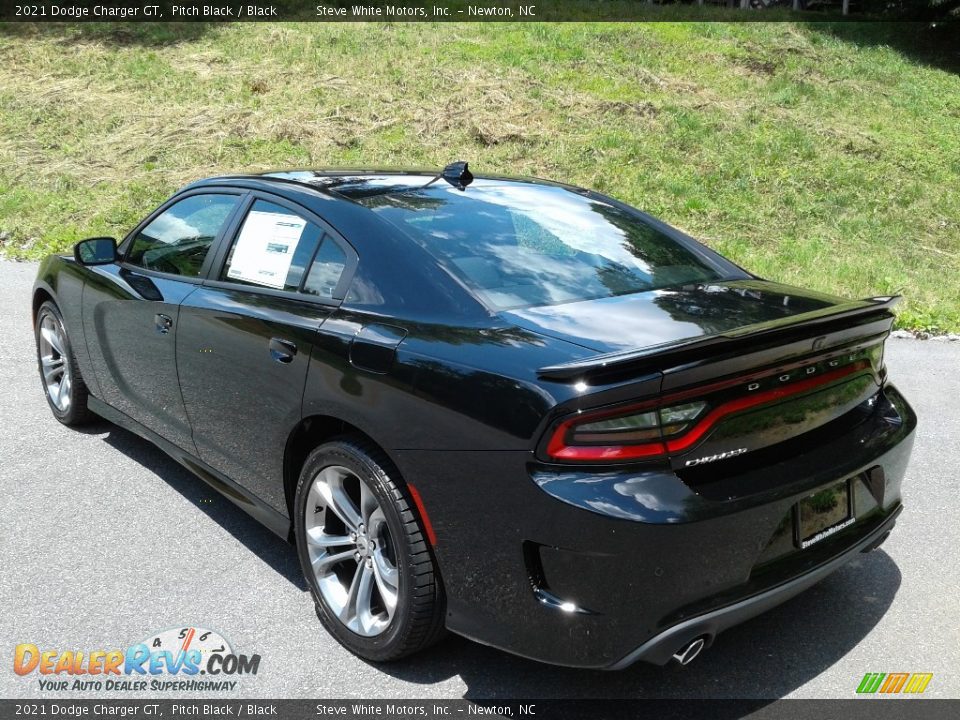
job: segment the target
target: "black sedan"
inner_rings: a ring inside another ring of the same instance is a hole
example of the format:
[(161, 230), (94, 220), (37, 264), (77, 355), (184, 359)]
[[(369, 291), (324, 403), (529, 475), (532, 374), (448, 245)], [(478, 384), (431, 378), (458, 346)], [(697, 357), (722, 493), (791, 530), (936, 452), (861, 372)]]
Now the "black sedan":
[(850, 301), (761, 280), (670, 226), (608, 196), (548, 181), (472, 176), (463, 162), (441, 172), (301, 171), (211, 178), (189, 185), (150, 214), (120, 242), (100, 237), (78, 243), (72, 257), (49, 256), (40, 267), (32, 305), (43, 388), (55, 417), (68, 426), (103, 417), (147, 438), (296, 547), (322, 625), (349, 650), (374, 661), (398, 658), (431, 645), (446, 629), (520, 655), (569, 666), (621, 669), (635, 661), (687, 663), (726, 628), (784, 601), (885, 540), (901, 510), (901, 485), (913, 440), (916, 416), (886, 376), (883, 353), (896, 297)]

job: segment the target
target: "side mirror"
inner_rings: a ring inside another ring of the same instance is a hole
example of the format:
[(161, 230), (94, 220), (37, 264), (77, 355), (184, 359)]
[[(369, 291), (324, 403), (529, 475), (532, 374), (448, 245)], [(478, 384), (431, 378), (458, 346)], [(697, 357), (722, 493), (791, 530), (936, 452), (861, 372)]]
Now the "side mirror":
[(109, 264), (117, 260), (117, 240), (109, 237), (95, 237), (78, 242), (74, 247), (74, 259), (82, 265), (89, 266)]

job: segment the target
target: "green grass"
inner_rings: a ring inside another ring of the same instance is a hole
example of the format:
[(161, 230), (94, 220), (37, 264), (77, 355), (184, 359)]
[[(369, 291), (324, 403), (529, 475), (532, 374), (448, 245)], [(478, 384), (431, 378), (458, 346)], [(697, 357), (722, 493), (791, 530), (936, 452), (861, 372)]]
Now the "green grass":
[(603, 190), (676, 224), (760, 276), (853, 297), (901, 292), (907, 297), (897, 322), (905, 328), (960, 332), (960, 77), (955, 74), (873, 27), (828, 28), (795, 24), (327, 24), (280, 25), (4, 27), (0, 30), (0, 238), (5, 254), (33, 259), (94, 234), (120, 235), (176, 188), (203, 175), (292, 166), (438, 166), (465, 158), (476, 171), (545, 176)]

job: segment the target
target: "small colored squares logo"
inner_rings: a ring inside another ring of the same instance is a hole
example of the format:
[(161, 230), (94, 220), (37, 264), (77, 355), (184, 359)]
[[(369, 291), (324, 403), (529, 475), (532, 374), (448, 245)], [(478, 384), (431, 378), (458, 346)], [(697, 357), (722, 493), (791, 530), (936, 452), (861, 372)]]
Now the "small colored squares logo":
[(920, 694), (924, 692), (933, 677), (933, 673), (867, 673), (863, 678), (856, 691), (859, 694)]

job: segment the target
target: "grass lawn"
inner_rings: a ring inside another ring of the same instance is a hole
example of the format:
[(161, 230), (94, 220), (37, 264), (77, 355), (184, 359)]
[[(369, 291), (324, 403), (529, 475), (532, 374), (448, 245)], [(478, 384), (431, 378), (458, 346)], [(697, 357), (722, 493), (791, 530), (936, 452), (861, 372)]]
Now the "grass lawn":
[(34, 259), (97, 233), (120, 236), (149, 210), (186, 182), (209, 174), (297, 166), (441, 166), (455, 159), (469, 160), (474, 171), (544, 176), (606, 191), (676, 224), (760, 276), (853, 297), (901, 292), (906, 296), (898, 321), (902, 328), (960, 332), (960, 77), (953, 66), (923, 57), (900, 30), (875, 26), (830, 27), (789, 23), (565, 24), (317, 24), (152, 26), (0, 26), (0, 244), (7, 255)]

